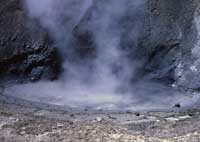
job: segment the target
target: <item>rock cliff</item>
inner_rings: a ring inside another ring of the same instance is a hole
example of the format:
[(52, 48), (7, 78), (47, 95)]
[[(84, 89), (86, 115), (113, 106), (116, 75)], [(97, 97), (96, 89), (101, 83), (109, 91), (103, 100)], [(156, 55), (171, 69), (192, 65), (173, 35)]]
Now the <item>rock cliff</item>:
[(59, 67), (59, 63), (57, 51), (53, 48), (52, 43), (48, 37), (47, 32), (39, 26), (37, 22), (27, 17), (23, 8), (22, 4), (20, 0), (2, 0), (0, 3), (0, 73), (2, 77), (5, 76), (9, 77), (26, 78), (33, 80), (36, 80), (42, 77), (45, 78), (55, 78)]
[[(130, 58), (135, 61), (142, 60), (137, 67), (139, 78), (145, 78), (157, 80), (176, 86), (188, 89), (199, 89), (200, 85), (200, 78), (198, 75), (200, 71), (200, 55), (199, 51), (200, 24), (200, 4), (198, 0), (147, 0), (145, 4), (137, 9), (130, 5), (125, 15), (119, 20), (120, 28), (123, 32), (123, 35), (120, 41), (121, 48), (125, 50)], [(42, 78), (54, 78), (59, 75), (61, 61), (59, 58), (58, 52), (54, 45), (53, 41), (46, 30), (38, 23), (37, 19), (28, 18), (26, 12), (23, 8), (22, 1), (18, 0), (0, 0), (0, 72), (1, 76), (14, 76), (36, 80)], [(97, 10), (96, 8), (101, 4), (97, 1), (96, 1), (73, 31), (75, 40), (74, 47), (81, 56), (91, 54), (91, 51), (95, 49), (92, 32), (90, 29), (91, 13)], [(136, 10), (141, 12), (135, 12)]]

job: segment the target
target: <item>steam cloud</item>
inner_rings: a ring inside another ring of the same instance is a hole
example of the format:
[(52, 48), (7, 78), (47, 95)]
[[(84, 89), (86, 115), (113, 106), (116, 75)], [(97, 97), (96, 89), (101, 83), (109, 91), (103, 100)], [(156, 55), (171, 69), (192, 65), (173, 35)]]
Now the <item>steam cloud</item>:
[[(63, 57), (68, 56), (74, 56), (74, 54), (68, 54), (66, 51), (73, 49), (73, 44), (74, 39), (73, 34), (75, 28), (81, 26), (82, 30), (88, 31), (92, 34), (96, 55), (94, 59), (75, 62), (73, 62), (66, 57), (63, 67), (65, 70), (60, 80), (53, 82), (42, 81), (38, 83), (13, 86), (7, 90), (7, 94), (14, 94), (20, 97), (37, 101), (50, 103), (60, 105), (66, 105), (72, 107), (84, 107), (109, 108), (114, 109), (123, 107), (129, 109), (164, 108), (174, 104), (179, 101), (189, 105), (187, 99), (189, 98), (178, 97), (182, 94), (177, 94), (177, 92), (170, 92), (166, 90), (170, 89), (154, 83), (142, 82), (134, 85), (130, 85), (131, 80), (137, 67), (141, 63), (132, 61), (127, 57), (127, 53), (122, 48), (121, 40), (124, 33), (127, 29), (122, 24), (124, 17), (129, 16), (130, 10), (136, 16), (133, 20), (131, 29), (129, 29), (130, 37), (128, 37), (133, 43), (133, 45), (137, 45), (137, 41), (142, 30), (142, 17), (137, 17), (137, 15), (145, 15), (145, 6), (146, 0), (58, 0), (44, 0), (40, 1), (34, 0), (25, 0), (24, 3), (28, 13), (31, 17), (39, 21), (42, 26), (48, 30), (50, 34), (55, 40), (61, 52), (66, 53)], [(159, 99), (165, 96), (165, 100)], [(165, 92), (168, 92), (167, 96)]]

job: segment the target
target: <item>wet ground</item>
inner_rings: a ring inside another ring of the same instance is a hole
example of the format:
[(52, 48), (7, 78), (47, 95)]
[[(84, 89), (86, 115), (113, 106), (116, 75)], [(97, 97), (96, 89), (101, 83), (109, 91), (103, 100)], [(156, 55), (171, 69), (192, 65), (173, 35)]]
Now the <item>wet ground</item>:
[(3, 142), (200, 142), (200, 109), (180, 110), (176, 109), (168, 111), (156, 111), (152, 112), (148, 111), (136, 112), (132, 112), (128, 111), (124, 112), (113, 111), (95, 110), (90, 110), (86, 109), (82, 110), (75, 110), (58, 106), (47, 105), (28, 101), (12, 97), (8, 97), (1, 94), (0, 97), (0, 141)]
[(158, 82), (146, 82), (142, 81), (132, 85), (132, 88), (125, 91), (117, 91), (114, 89), (108, 87), (100, 89), (96, 87), (77, 85), (58, 80), (56, 81), (42, 81), (38, 82), (26, 83), (6, 84), (6, 87), (4, 87), (4, 94), (11, 97), (16, 97), (31, 101), (50, 104), (54, 105), (65, 106), (71, 108), (88, 108), (110, 110), (118, 110), (122, 111), (129, 110), (133, 111), (144, 110), (155, 110), (166, 109), (168, 110), (174, 107), (175, 104), (180, 104), (181, 108), (196, 107), (200, 106), (200, 93), (188, 90), (187, 91), (181, 90), (176, 87), (165, 85)]

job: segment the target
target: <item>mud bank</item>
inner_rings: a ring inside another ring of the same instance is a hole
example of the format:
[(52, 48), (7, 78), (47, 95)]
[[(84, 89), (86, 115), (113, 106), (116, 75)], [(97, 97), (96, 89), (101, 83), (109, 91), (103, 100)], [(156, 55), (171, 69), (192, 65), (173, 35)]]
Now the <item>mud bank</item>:
[(43, 141), (48, 142), (56, 142), (54, 141), (63, 142), (105, 142), (117, 142), (119, 141), (124, 142), (128, 141), (141, 142), (147, 141), (158, 142), (185, 142), (200, 141), (200, 128), (199, 124), (200, 120), (200, 109), (181, 110), (147, 112), (143, 111), (139, 112), (117, 112), (98, 110), (94, 111), (85, 109), (84, 111), (75, 110), (48, 105), (35, 103), (8, 97), (1, 95), (0, 98), (0, 140), (3, 142), (39, 142)]

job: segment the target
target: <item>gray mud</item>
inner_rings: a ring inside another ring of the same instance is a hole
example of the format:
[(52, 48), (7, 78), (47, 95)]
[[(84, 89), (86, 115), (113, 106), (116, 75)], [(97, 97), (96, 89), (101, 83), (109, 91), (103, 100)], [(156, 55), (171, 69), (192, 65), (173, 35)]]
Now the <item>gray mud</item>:
[(1, 93), (0, 98), (0, 142), (60, 142), (120, 142), (142, 142), (146, 141), (157, 142), (177, 142), (196, 142), (200, 141), (200, 109), (195, 109), (179, 110), (177, 109), (165, 111), (147, 111), (133, 112), (129, 111), (123, 112), (117, 111), (91, 110), (87, 109), (83, 110), (72, 109), (58, 106), (43, 104), (5, 96)]

